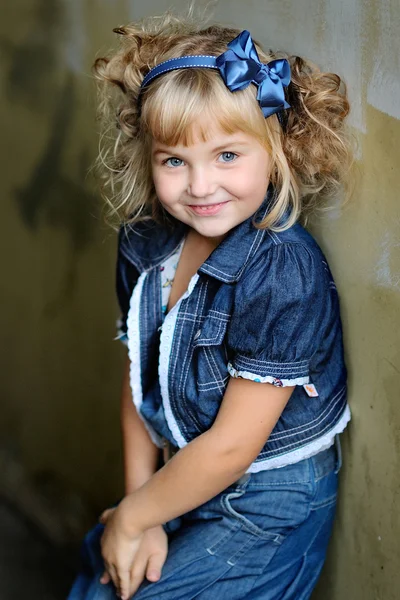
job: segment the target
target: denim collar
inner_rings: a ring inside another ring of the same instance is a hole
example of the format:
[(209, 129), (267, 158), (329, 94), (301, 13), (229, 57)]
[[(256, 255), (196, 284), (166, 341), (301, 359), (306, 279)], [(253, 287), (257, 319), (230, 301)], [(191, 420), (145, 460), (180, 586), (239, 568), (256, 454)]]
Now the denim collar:
[[(270, 206), (274, 191), (270, 187), (263, 202), (257, 211), (250, 217), (232, 229), (201, 266), (198, 271), (226, 283), (233, 283), (239, 279), (247, 264), (257, 251), (262, 240), (266, 233), (265, 229), (261, 230), (254, 227), (253, 222), (258, 222), (265, 218)], [(187, 231), (187, 226), (177, 220), (173, 228), (151, 221), (123, 226), (120, 231), (120, 245), (121, 251), (127, 259), (135, 265), (139, 272), (151, 269), (161, 264), (169, 255), (173, 254), (181, 242)]]

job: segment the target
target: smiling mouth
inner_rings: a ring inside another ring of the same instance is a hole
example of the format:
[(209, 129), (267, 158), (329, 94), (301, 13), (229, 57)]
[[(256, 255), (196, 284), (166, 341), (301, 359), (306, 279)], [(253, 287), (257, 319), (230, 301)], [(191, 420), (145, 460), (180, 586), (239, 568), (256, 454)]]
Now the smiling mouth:
[(225, 201), (223, 202), (205, 205), (189, 205), (190, 208), (197, 214), (204, 215), (208, 215), (215, 214), (220, 211), (222, 207), (230, 201)]

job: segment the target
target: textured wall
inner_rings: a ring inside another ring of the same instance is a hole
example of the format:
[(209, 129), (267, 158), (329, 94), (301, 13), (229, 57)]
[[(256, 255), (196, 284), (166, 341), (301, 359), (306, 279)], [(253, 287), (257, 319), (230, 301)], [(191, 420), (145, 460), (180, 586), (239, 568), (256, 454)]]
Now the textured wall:
[[(160, 0), (142, 1), (18, 0), (8, 6), (0, 25), (0, 40), (4, 57), (1, 109), (6, 142), (2, 150), (3, 213), (7, 223), (1, 237), (2, 277), (1, 349), (2, 441), (38, 480), (55, 479), (67, 489), (74, 489), (96, 509), (113, 499), (120, 484), (119, 445), (117, 429), (118, 384), (121, 353), (112, 343), (115, 306), (113, 295), (114, 239), (99, 219), (99, 202), (86, 169), (95, 155), (96, 135), (93, 114), (93, 88), (88, 72), (94, 53), (112, 44), (111, 27), (132, 18), (162, 12), (170, 3)], [(400, 358), (398, 335), (400, 320), (400, 206), (399, 202), (400, 86), (400, 8), (397, 0), (247, 0), (222, 0), (216, 3), (215, 18), (248, 29), (265, 45), (305, 55), (327, 68), (336, 69), (347, 81), (352, 102), (351, 123), (359, 144), (354, 194), (349, 202), (313, 225), (313, 231), (326, 252), (340, 288), (350, 379), (351, 427), (343, 437), (344, 465), (337, 523), (328, 563), (315, 599), (392, 600), (398, 597), (399, 578), (400, 412), (399, 404)], [(185, 6), (183, 1), (173, 3), (177, 8)]]
[(341, 294), (350, 381), (350, 402), (354, 419), (343, 440), (344, 464), (337, 523), (327, 566), (315, 597), (327, 600), (394, 600), (399, 597), (400, 525), (400, 407), (399, 403), (400, 373), (400, 204), (397, 196), (400, 183), (400, 68), (399, 55), (400, 6), (397, 0), (370, 1), (354, 0), (277, 0), (243, 3), (231, 0), (218, 3), (217, 17), (226, 21), (226, 14), (238, 26), (249, 29), (265, 45), (306, 56), (328, 69), (335, 69), (347, 80), (352, 106), (351, 123), (358, 141), (358, 164), (353, 195), (346, 206), (327, 215), (322, 222), (314, 224), (313, 231), (328, 256)]
[[(111, 24), (124, 19), (124, 6), (114, 3), (73, 0), (17, 0), (3, 8), (0, 24), (0, 42), (2, 53), (1, 88), (2, 147), (1, 151), (3, 224), (0, 242), (2, 265), (1, 294), (1, 388), (2, 408), (0, 449), (8, 458), (25, 467), (38, 489), (50, 490), (60, 500), (66, 490), (74, 489), (94, 511), (118, 496), (120, 489), (120, 454), (118, 434), (118, 390), (122, 353), (113, 340), (116, 311), (114, 296), (114, 235), (104, 224), (101, 214), (102, 205), (89, 170), (97, 149), (97, 127), (94, 117), (94, 87), (90, 74), (90, 67), (96, 52), (110, 42)], [(15, 485), (11, 474), (6, 485)]]

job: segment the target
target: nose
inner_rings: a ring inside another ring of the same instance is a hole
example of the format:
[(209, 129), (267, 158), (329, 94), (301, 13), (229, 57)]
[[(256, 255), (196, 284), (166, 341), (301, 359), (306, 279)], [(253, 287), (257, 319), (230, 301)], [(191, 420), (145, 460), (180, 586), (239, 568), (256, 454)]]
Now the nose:
[(188, 193), (191, 197), (198, 198), (204, 198), (213, 194), (217, 188), (217, 183), (213, 174), (212, 170), (204, 167), (192, 167), (189, 172)]

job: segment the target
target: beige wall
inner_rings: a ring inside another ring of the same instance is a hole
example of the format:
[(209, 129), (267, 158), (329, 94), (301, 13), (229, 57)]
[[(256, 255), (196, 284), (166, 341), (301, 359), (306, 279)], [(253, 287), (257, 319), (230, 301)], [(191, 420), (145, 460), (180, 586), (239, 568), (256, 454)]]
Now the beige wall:
[[(0, 242), (2, 263), (1, 360), (2, 417), (0, 421), (1, 450), (33, 475), (35, 487), (50, 487), (60, 499), (68, 489), (76, 489), (90, 510), (97, 511), (120, 494), (120, 451), (118, 433), (118, 391), (122, 351), (113, 340), (116, 309), (114, 294), (115, 235), (105, 226), (101, 214), (102, 206), (89, 168), (96, 154), (97, 136), (94, 115), (94, 90), (90, 67), (96, 52), (110, 43), (112, 24), (126, 18), (123, 5), (111, 2), (83, 3), (78, 0), (37, 0), (33, 2), (19, 0), (8, 4), (0, 23), (0, 37), (3, 57), (1, 111), (3, 142), (1, 151), (3, 224)], [(14, 485), (12, 473), (9, 478), (4, 485)]]
[[(0, 38), (4, 53), (2, 115), (7, 142), (2, 148), (4, 224), (0, 243), (3, 262), (1, 329), (2, 446), (19, 460), (34, 478), (54, 479), (61, 486), (75, 490), (96, 511), (114, 498), (120, 489), (120, 459), (118, 433), (118, 384), (122, 352), (112, 341), (116, 309), (113, 294), (114, 238), (101, 222), (98, 196), (86, 171), (95, 154), (96, 128), (93, 117), (93, 87), (87, 72), (95, 52), (112, 44), (111, 27), (142, 15), (158, 13), (170, 4), (159, 1), (144, 2), (59, 0), (17, 1), (6, 8), (7, 19), (2, 19)], [(400, 205), (399, 201), (400, 89), (400, 8), (397, 0), (276, 0), (252, 1), (222, 0), (215, 7), (216, 18), (248, 29), (265, 45), (299, 53), (341, 73), (347, 81), (352, 104), (351, 124), (359, 145), (355, 191), (350, 202), (311, 227), (327, 255), (340, 288), (350, 378), (351, 428), (343, 435), (344, 464), (337, 522), (328, 562), (315, 599), (388, 600), (398, 599), (400, 551), (400, 344)]]

